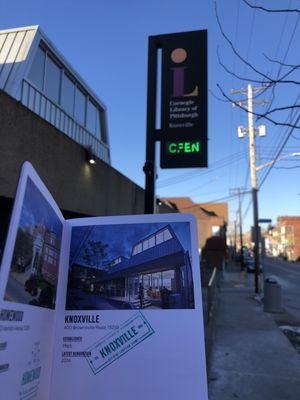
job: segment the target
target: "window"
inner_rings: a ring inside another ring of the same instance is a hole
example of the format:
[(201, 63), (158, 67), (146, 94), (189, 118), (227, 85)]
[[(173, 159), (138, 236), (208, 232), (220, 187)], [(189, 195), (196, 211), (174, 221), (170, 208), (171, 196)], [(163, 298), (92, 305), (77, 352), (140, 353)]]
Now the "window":
[(148, 249), (149, 247), (149, 241), (147, 240), (143, 242), (143, 251)]
[(160, 233), (156, 234), (156, 244), (159, 244), (163, 242), (163, 232), (158, 232)]
[(38, 89), (43, 90), (44, 80), (44, 71), (46, 54), (44, 50), (43, 49), (39, 47), (36, 54), (31, 67), (28, 77), (29, 79)]
[[(69, 116), (73, 117), (76, 122), (87, 128), (88, 131), (106, 144), (107, 140), (104, 120), (105, 118), (104, 111), (98, 103), (89, 97), (89, 94), (80, 89), (80, 84), (72, 74), (58, 61), (56, 63), (56, 56), (47, 49), (45, 43), (40, 46), (42, 47), (38, 47), (30, 70), (28, 75), (28, 79), (35, 87), (44, 92), (47, 97), (55, 103), (60, 105)], [(48, 121), (58, 126), (60, 122), (54, 121), (50, 117), (52, 104), (47, 103), (47, 109), (45, 109), (44, 98), (41, 99), (39, 114), (44, 116)], [(31, 109), (33, 106), (33, 90), (28, 92), (32, 95), (29, 104), (32, 104)]]
[(74, 108), (74, 104), (75, 86), (71, 79), (64, 73), (62, 82), (61, 103), (62, 107), (67, 111), (67, 113), (73, 116)]
[(166, 287), (168, 290), (176, 292), (175, 291), (175, 271), (173, 270), (162, 271), (162, 285)]
[(85, 109), (86, 97), (82, 91), (77, 87), (76, 86), (75, 93), (75, 109), (74, 116), (77, 121), (82, 125), (85, 125)]
[(120, 257), (116, 259), (112, 262), (112, 264), (113, 266), (118, 264), (122, 261)]
[(86, 126), (88, 130), (99, 138), (100, 138), (100, 128), (99, 111), (97, 107), (92, 103), (90, 99), (88, 99), (87, 106), (86, 122)]
[(172, 236), (169, 230), (167, 229), (166, 228), (163, 232), (163, 240), (166, 241), (173, 238), (172, 237)]
[(139, 243), (137, 246), (137, 253), (143, 252), (142, 251), (142, 243)]
[(48, 56), (47, 57), (46, 67), (45, 86), (45, 92), (50, 99), (58, 104), (59, 100), (60, 86), (61, 70), (59, 66)]
[(101, 128), (101, 124), (100, 119), (102, 115), (102, 110), (101, 112), (98, 108), (97, 110), (96, 123), (96, 128), (95, 133), (97, 137), (102, 139), (104, 143), (107, 143), (106, 135), (102, 132)]
[(153, 237), (150, 237), (148, 241), (149, 245), (149, 249), (150, 248), (155, 246), (155, 236), (151, 236)]

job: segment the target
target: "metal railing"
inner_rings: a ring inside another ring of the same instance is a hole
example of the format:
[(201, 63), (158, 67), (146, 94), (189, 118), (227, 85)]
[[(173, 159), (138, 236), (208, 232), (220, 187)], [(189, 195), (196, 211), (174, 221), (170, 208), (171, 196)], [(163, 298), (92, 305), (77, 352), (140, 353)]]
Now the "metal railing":
[(216, 295), (216, 291), (218, 276), (218, 272), (217, 268), (210, 267), (206, 262), (201, 262), (201, 275), (202, 293), (203, 307), (204, 321), (206, 326), (209, 322), (213, 312)]
[(90, 147), (96, 156), (110, 165), (110, 157), (108, 145), (92, 134), (85, 128), (77, 122), (69, 115), (57, 104), (51, 100), (42, 92), (25, 79), (23, 79), (21, 98), (21, 103), (51, 124), (79, 144), (85, 147)]

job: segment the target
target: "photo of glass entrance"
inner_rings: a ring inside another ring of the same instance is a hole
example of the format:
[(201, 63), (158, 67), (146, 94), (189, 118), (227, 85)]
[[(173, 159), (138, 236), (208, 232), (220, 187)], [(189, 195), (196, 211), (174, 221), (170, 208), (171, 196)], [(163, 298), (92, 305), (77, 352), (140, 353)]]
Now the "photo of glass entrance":
[[(77, 253), (77, 259), (70, 264), (66, 309), (175, 309), (194, 308), (194, 295), (192, 271), (190, 257), (190, 236), (189, 223), (181, 222), (165, 224), (152, 224), (146, 228), (146, 224), (137, 224), (117, 230), (116, 226), (111, 227), (112, 235), (108, 235), (110, 228), (106, 226), (106, 236), (101, 235), (101, 226), (96, 227), (98, 231), (97, 235), (90, 228), (90, 234), (86, 227), (76, 227), (77, 232), (71, 244), (71, 252)], [(93, 262), (100, 264), (100, 268), (92, 264), (93, 255), (97, 254), (97, 250), (99, 253)], [(118, 242), (110, 242), (113, 234), (117, 234)], [(99, 241), (92, 241), (89, 237), (95, 237)], [(122, 248), (123, 252), (112, 250)], [(128, 240), (129, 233), (133, 240)], [(128, 244), (124, 250), (124, 243)]]

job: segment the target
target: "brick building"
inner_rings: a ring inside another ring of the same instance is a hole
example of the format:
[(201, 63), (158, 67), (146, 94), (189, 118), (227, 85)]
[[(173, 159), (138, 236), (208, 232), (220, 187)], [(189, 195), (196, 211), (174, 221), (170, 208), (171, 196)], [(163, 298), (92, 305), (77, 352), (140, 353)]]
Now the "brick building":
[(228, 203), (195, 203), (188, 197), (170, 197), (166, 198), (162, 198), (163, 202), (183, 213), (191, 213), (197, 218), (199, 248), (203, 248), (207, 239), (213, 236), (221, 236), (225, 235), (228, 221)]
[(274, 256), (282, 256), (286, 258), (291, 261), (295, 261), (300, 260), (300, 216), (281, 216), (277, 218), (277, 225), (271, 228), (265, 233), (265, 237), (266, 247), (267, 251)]
[(288, 260), (295, 261), (300, 259), (300, 216), (280, 216), (277, 220), (277, 226), (279, 234), (279, 241), (278, 248), (279, 252), (288, 258)]

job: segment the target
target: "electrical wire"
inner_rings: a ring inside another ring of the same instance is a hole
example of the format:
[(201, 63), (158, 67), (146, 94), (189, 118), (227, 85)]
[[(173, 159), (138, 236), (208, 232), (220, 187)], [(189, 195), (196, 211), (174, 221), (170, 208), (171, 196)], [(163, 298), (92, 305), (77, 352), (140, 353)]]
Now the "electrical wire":
[(294, 124), (295, 126), (291, 128), (290, 127), (290, 131), (287, 135), (274, 160), (274, 163), (271, 164), (268, 170), (260, 183), (259, 188), (260, 189), (263, 184), (273, 168), (276, 162), (280, 155), (282, 150), (293, 132), (300, 118), (300, 112)]
[[(231, 195), (219, 198), (212, 200), (205, 201), (205, 203), (215, 203), (223, 201), (231, 201), (235, 200), (238, 196), (238, 194), (235, 194)], [(198, 203), (194, 203), (193, 205), (186, 207), (180, 208), (179, 210), (180, 212), (188, 210), (200, 208), (199, 204)]]
[(194, 179), (195, 177), (199, 177), (199, 175), (203, 176), (216, 171), (217, 170), (225, 167), (229, 165), (231, 161), (237, 162), (244, 158), (245, 156), (244, 152), (238, 152), (232, 156), (230, 155), (226, 157), (215, 162), (212, 167), (205, 171), (200, 170), (198, 169), (182, 174), (169, 178), (157, 182), (157, 187), (161, 188), (181, 183), (187, 180)]
[[(294, 127), (290, 128), (286, 128), (284, 133), (285, 137), (283, 136), (281, 139), (280, 143), (277, 144), (273, 153), (273, 158), (269, 158), (269, 162), (275, 160), (274, 163), (273, 162), (271, 166), (272, 168), (279, 157), (289, 138), (292, 134), (292, 133), (295, 128), (295, 124)], [(295, 109), (291, 109), (290, 112), (285, 121), (291, 120), (294, 118), (294, 114), (296, 114), (296, 113)], [(266, 174), (267, 176), (270, 172), (269, 173), (267, 169), (264, 176), (260, 180), (263, 181), (266, 179)], [(298, 104), (297, 103), (300, 97), (300, 93), (296, 99), (294, 104)], [(275, 158), (276, 151), (278, 153)], [(279, 147), (280, 149), (279, 153), (278, 151)], [(290, 129), (290, 132), (287, 131)]]
[[(280, 74), (282, 70), (283, 64), (284, 64), (288, 54), (295, 35), (299, 20), (300, 15), (297, 16), (296, 22), (293, 29), (291, 37), (290, 37), (288, 45), (285, 51), (284, 57), (280, 63), (275, 80), (278, 79)], [(275, 97), (274, 91), (273, 90), (270, 94), (268, 101), (269, 101), (269, 104), (265, 112), (269, 112), (273, 104)], [(280, 137), (278, 134), (277, 136), (275, 140), (275, 146), (279, 146)], [(282, 29), (282, 33), (280, 37), (282, 38), (285, 28), (287, 21), (287, 16), (286, 16), (283, 28)], [(269, 151), (270, 160), (274, 159), (275, 152)], [(277, 54), (279, 49), (279, 42), (276, 50), (275, 59), (277, 58)], [(280, 132), (280, 128), (278, 128), (277, 131), (278, 133)], [(291, 0), (290, 3), (291, 5)]]

